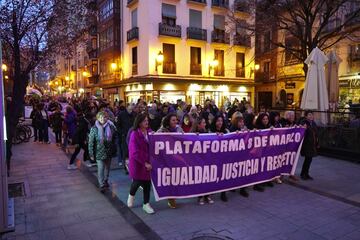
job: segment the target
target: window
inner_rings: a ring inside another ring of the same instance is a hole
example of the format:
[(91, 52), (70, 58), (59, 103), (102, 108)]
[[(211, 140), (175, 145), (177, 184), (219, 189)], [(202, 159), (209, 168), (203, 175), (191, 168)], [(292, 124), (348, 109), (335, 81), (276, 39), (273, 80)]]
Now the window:
[[(300, 48), (300, 44), (298, 40), (294, 37), (290, 36), (286, 36), (285, 39), (285, 44), (286, 48), (290, 48), (295, 49)], [(284, 65), (291, 65), (300, 63), (300, 61), (292, 54), (293, 53), (285, 49), (285, 60)]]
[(270, 71), (270, 62), (264, 62), (264, 71), (265, 73), (269, 73)]
[(99, 16), (99, 21), (102, 21), (108, 18), (113, 15), (113, 0), (107, 0), (101, 7), (100, 5)]
[(191, 9), (189, 11), (189, 25), (190, 27), (199, 28), (201, 29), (202, 27), (202, 12), (200, 11), (195, 10)]
[(165, 44), (164, 42), (163, 47), (163, 53), (164, 57), (163, 68), (163, 73), (176, 73), (175, 54), (175, 45), (173, 44)]
[(135, 75), (136, 75), (138, 71), (137, 68), (138, 70), (138, 64), (137, 66), (138, 62), (137, 49), (137, 47), (133, 47), (132, 50), (132, 74)]
[(99, 40), (99, 45), (100, 51), (104, 50), (112, 46), (113, 46), (113, 30), (112, 26), (100, 33)]
[(190, 50), (190, 56), (191, 54), (190, 63), (190, 74), (193, 75), (200, 75), (202, 74), (201, 61), (201, 48), (195, 47), (191, 47)]
[(91, 74), (94, 75), (96, 75), (98, 72), (98, 64), (97, 60), (92, 60), (91, 70)]
[(236, 77), (245, 77), (245, 54), (243, 53), (236, 53)]
[(218, 66), (216, 67), (215, 68), (214, 75), (217, 76), (222, 76), (226, 75), (224, 73), (224, 50), (215, 50), (214, 53), (215, 58), (218, 62)]
[(263, 52), (266, 52), (270, 50), (271, 44), (271, 32), (269, 31), (267, 32), (263, 35)]
[(138, 25), (137, 20), (137, 9), (134, 9), (131, 13), (131, 25), (132, 23), (131, 27), (134, 28), (138, 26), (137, 23)]
[(225, 30), (225, 16), (221, 15), (214, 15), (214, 29), (217, 30)]
[(163, 3), (162, 6), (162, 23), (167, 25), (174, 26), (176, 25), (176, 6), (174, 5), (167, 4)]

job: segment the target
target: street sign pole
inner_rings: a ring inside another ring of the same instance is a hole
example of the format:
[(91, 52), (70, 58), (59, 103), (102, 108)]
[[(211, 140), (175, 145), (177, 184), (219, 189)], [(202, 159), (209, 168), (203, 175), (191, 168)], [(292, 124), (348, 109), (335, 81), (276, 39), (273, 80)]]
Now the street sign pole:
[(4, 85), (2, 67), (2, 51), (1, 40), (0, 43), (0, 82), (1, 80), (0, 89), (0, 133), (1, 137), (0, 144), (0, 172), (1, 176), (0, 187), (0, 233), (9, 231), (8, 222), (8, 190), (7, 175), (6, 156), (5, 151), (6, 153), (6, 146), (5, 142), (6, 138), (5, 110), (4, 97)]

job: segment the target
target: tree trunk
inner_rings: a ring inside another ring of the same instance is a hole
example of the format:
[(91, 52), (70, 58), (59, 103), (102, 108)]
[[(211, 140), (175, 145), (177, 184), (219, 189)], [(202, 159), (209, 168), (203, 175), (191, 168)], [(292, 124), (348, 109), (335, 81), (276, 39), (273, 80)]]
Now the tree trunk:
[(308, 69), (308, 65), (305, 63), (303, 63), (303, 69), (305, 78), (306, 80)]

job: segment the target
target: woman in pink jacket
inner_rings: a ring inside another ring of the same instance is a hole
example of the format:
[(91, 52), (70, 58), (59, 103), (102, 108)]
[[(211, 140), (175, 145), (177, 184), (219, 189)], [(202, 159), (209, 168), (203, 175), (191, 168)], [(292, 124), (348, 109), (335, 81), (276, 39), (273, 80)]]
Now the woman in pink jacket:
[(143, 113), (139, 113), (136, 117), (134, 122), (134, 126), (130, 136), (129, 147), (129, 173), (133, 181), (130, 188), (130, 192), (127, 203), (128, 207), (134, 207), (134, 200), (137, 189), (141, 186), (143, 189), (144, 198), (143, 203), (143, 209), (146, 213), (151, 214), (155, 212), (149, 203), (150, 196), (151, 182), (150, 172), (152, 168), (151, 163), (150, 165), (149, 150), (148, 135), (150, 131), (148, 118), (147, 114)]

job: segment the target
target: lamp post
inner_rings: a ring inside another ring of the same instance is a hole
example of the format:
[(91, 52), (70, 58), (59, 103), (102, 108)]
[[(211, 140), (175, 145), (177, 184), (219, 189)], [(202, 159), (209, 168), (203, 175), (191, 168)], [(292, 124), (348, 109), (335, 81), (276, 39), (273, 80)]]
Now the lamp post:
[(259, 64), (255, 64), (254, 68), (251, 68), (250, 71), (250, 79), (251, 77), (254, 73), (254, 72), (259, 70), (260, 68)]
[(209, 71), (208, 75), (210, 76), (211, 72), (211, 70), (214, 70), (216, 66), (217, 67), (219, 65), (219, 61), (217, 59), (213, 59), (209, 64)]
[(158, 67), (160, 64), (161, 66), (164, 60), (164, 56), (162, 52), (160, 50), (157, 56), (156, 55), (155, 64), (155, 70), (157, 73), (158, 69)]

